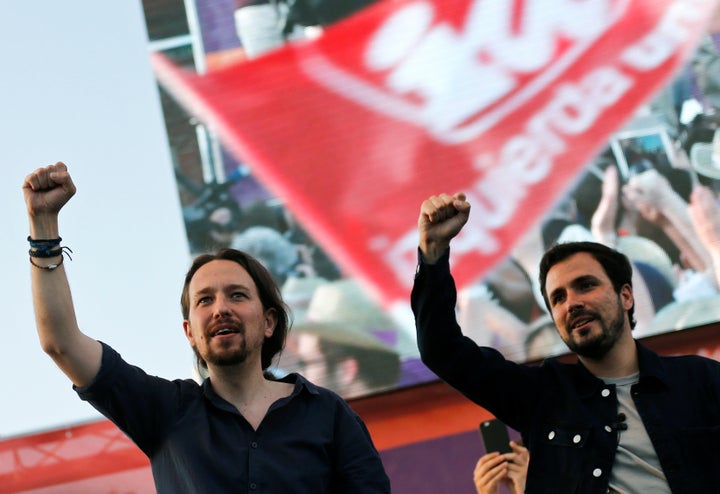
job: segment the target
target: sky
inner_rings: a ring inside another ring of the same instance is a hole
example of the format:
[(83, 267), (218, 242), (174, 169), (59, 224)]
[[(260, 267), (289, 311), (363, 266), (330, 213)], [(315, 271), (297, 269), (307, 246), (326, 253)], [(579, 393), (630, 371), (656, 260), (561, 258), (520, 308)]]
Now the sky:
[(0, 45), (3, 49), (0, 77), (0, 222), (0, 336), (0, 440), (98, 419), (101, 415), (77, 397), (69, 381), (40, 349), (33, 316), (27, 249), (28, 222), (21, 187), (25, 176), (36, 168), (62, 160), (67, 164), (79, 191), (60, 214), (60, 231), (66, 245), (74, 250), (73, 261), (65, 260), (79, 323), (84, 332), (115, 347), (125, 359), (152, 374), (170, 378), (191, 377), (192, 353), (182, 331), (179, 299), (183, 278), (190, 260), (158, 97), (147, 54), (147, 40), (140, 1), (120, 2), (38, 0), (30, 2), (14, 2), (0, 15)]

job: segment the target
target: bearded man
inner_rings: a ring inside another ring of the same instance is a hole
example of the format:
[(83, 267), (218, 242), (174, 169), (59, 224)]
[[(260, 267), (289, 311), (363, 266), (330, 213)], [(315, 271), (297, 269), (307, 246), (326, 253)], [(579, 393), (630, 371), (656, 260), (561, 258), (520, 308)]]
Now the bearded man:
[(469, 220), (470, 206), (464, 194), (432, 196), (422, 203), (419, 218), (419, 263), (411, 298), (422, 360), (434, 373), (521, 434), (530, 456), (525, 492), (594, 493), (606, 492), (669, 493), (720, 492), (720, 376), (720, 362), (696, 356), (660, 357), (632, 338), (634, 305), (631, 264), (624, 255), (599, 243), (579, 242), (555, 245), (541, 258), (539, 279), (544, 301), (562, 340), (577, 356), (577, 362), (568, 364), (549, 359), (536, 367), (508, 361), (495, 348), (481, 347), (463, 335), (455, 317), (456, 290), (449, 266), (450, 242)]
[(38, 334), (43, 349), (71, 380), (77, 393), (126, 433), (149, 458), (158, 494), (249, 493), (306, 493), (310, 494), (389, 493), (391, 487), (378, 453), (362, 420), (337, 394), (315, 385), (294, 372), (279, 380), (265, 372), (276, 355), (283, 349), (289, 326), (289, 313), (271, 273), (258, 261), (243, 251), (228, 249), (196, 258), (186, 275), (181, 300), (185, 336), (208, 375), (201, 385), (190, 379), (169, 380), (150, 375), (124, 361), (114, 349), (80, 332), (63, 263), (66, 250), (59, 235), (58, 213), (77, 191), (65, 164), (59, 163), (35, 170), (26, 177), (23, 188), (29, 219), (32, 287)]

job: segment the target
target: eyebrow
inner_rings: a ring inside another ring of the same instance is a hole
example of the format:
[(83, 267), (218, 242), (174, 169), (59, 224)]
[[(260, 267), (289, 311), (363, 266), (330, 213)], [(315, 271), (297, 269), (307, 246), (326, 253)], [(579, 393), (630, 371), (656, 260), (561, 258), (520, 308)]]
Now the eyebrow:
[(576, 278), (571, 282), (571, 286), (574, 286), (582, 283), (591, 281), (594, 282), (599, 282), (599, 278), (595, 275), (587, 274), (588, 275), (583, 275)]
[(548, 300), (552, 303), (556, 296), (566, 291), (565, 288), (559, 287), (554, 290), (548, 294)]
[(247, 286), (242, 284), (230, 284), (225, 287), (225, 290), (232, 291), (238, 290), (245, 291), (250, 291), (250, 287)]
[[(230, 284), (222, 288), (222, 291), (240, 291), (249, 292), (251, 291), (249, 287), (245, 285), (239, 284)], [(216, 292), (215, 288), (205, 287), (200, 289), (199, 289), (193, 293), (193, 298), (197, 298), (198, 296), (205, 295)]]
[[(568, 286), (575, 287), (583, 283), (588, 282), (599, 282), (599, 277), (589, 274), (579, 276), (570, 281)], [(549, 301), (553, 302), (552, 301), (556, 295), (566, 292), (566, 287), (558, 287), (549, 294), (548, 297)]]

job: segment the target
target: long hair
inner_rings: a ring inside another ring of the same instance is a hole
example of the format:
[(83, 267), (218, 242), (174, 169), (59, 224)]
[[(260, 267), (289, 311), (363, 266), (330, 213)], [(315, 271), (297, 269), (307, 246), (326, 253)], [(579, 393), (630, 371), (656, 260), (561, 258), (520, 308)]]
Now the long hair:
[[(189, 285), (196, 272), (207, 263), (217, 260), (229, 260), (235, 262), (244, 268), (253, 280), (257, 288), (258, 294), (264, 310), (274, 309), (277, 315), (277, 323), (273, 333), (270, 337), (265, 338), (261, 352), (261, 361), (262, 369), (266, 370), (271, 364), (274, 357), (284, 348), (289, 327), (289, 310), (282, 298), (280, 289), (267, 269), (257, 260), (245, 252), (234, 249), (222, 249), (214, 254), (204, 254), (195, 258), (185, 277), (181, 298), (182, 315), (185, 320), (189, 320), (190, 304)], [(207, 363), (198, 356), (198, 363), (207, 369)]]

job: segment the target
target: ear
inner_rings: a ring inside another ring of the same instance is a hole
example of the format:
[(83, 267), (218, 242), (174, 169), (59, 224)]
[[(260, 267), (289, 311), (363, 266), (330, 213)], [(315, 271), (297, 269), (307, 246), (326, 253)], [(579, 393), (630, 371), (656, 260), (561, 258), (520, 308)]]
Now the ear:
[(625, 284), (621, 289), (620, 294), (624, 310), (627, 311), (631, 309), (634, 305), (634, 297), (632, 288), (629, 284)]
[(265, 328), (264, 334), (267, 339), (272, 336), (274, 332), (278, 320), (277, 316), (277, 312), (275, 308), (271, 308), (266, 310), (264, 314)]
[(183, 323), (183, 327), (185, 335), (189, 342), (192, 347), (196, 346), (195, 345), (191, 327), (189, 321), (184, 319)]

